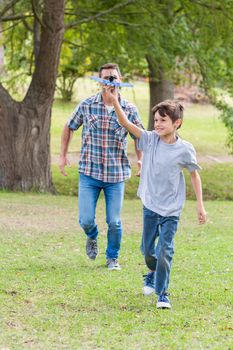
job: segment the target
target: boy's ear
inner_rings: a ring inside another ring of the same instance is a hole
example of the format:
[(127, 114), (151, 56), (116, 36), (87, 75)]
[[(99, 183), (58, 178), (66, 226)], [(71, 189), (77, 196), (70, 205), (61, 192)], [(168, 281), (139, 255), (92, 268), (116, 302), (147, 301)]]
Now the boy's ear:
[(176, 129), (180, 128), (180, 127), (182, 124), (182, 119), (177, 119), (175, 122)]

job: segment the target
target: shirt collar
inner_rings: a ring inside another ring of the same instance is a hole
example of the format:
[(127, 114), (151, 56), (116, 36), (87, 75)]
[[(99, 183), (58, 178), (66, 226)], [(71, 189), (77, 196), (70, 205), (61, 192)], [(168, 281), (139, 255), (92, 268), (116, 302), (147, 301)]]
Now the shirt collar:
[[(94, 98), (93, 103), (99, 103), (103, 104), (103, 99), (101, 94), (100, 92), (96, 94)], [(119, 94), (119, 101), (122, 108), (126, 108), (126, 102), (122, 97), (120, 93)]]

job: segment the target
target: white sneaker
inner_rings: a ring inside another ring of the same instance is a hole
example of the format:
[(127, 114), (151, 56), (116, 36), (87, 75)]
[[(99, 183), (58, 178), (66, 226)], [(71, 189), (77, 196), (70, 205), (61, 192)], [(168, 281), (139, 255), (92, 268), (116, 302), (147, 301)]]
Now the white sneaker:
[(144, 295), (147, 296), (152, 295), (150, 294), (155, 293), (155, 280), (154, 282), (155, 277), (155, 273), (151, 271), (152, 272), (148, 272), (146, 275), (142, 276), (144, 277), (144, 285), (142, 290)]
[(149, 286), (144, 286), (142, 289), (142, 291), (144, 295), (144, 296), (148, 296), (152, 294), (153, 292), (155, 295), (155, 289)]
[(113, 259), (107, 259), (107, 264), (108, 270), (121, 270), (121, 268), (117, 259), (115, 258), (111, 258)]

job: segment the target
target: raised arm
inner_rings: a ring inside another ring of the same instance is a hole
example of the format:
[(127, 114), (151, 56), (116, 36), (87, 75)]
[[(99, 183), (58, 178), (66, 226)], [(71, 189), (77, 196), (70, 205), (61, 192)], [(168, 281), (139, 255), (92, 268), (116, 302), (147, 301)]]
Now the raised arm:
[(106, 94), (108, 95), (109, 100), (113, 105), (118, 118), (120, 124), (124, 127), (132, 134), (137, 138), (140, 138), (142, 130), (134, 124), (133, 123), (129, 121), (121, 107), (120, 103), (119, 103), (117, 94), (113, 94), (112, 91), (111, 93), (112, 87), (105, 87)]
[(204, 207), (202, 195), (202, 188), (201, 179), (199, 174), (197, 170), (196, 170), (192, 172), (191, 173), (191, 180), (194, 191), (196, 196), (197, 202), (197, 210), (198, 220), (200, 224), (204, 224), (205, 223), (207, 219), (207, 215)]

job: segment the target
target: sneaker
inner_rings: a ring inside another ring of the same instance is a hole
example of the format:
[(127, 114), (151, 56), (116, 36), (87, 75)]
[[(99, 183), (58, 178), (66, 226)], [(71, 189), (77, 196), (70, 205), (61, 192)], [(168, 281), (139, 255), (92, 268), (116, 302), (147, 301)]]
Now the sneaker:
[(142, 290), (144, 295), (147, 296), (153, 293), (155, 293), (155, 280), (154, 282), (155, 276), (155, 272), (149, 272), (148, 274), (144, 275), (143, 274), (144, 280), (144, 285), (143, 290)]
[(97, 255), (98, 255), (98, 249), (97, 240), (93, 239), (87, 238), (86, 245), (86, 253), (89, 258), (93, 260), (95, 260)]
[(107, 259), (107, 264), (108, 270), (121, 270), (121, 268), (117, 259), (115, 258), (111, 258)]
[(162, 294), (158, 297), (157, 305), (157, 309), (171, 309), (171, 304), (166, 293)]

